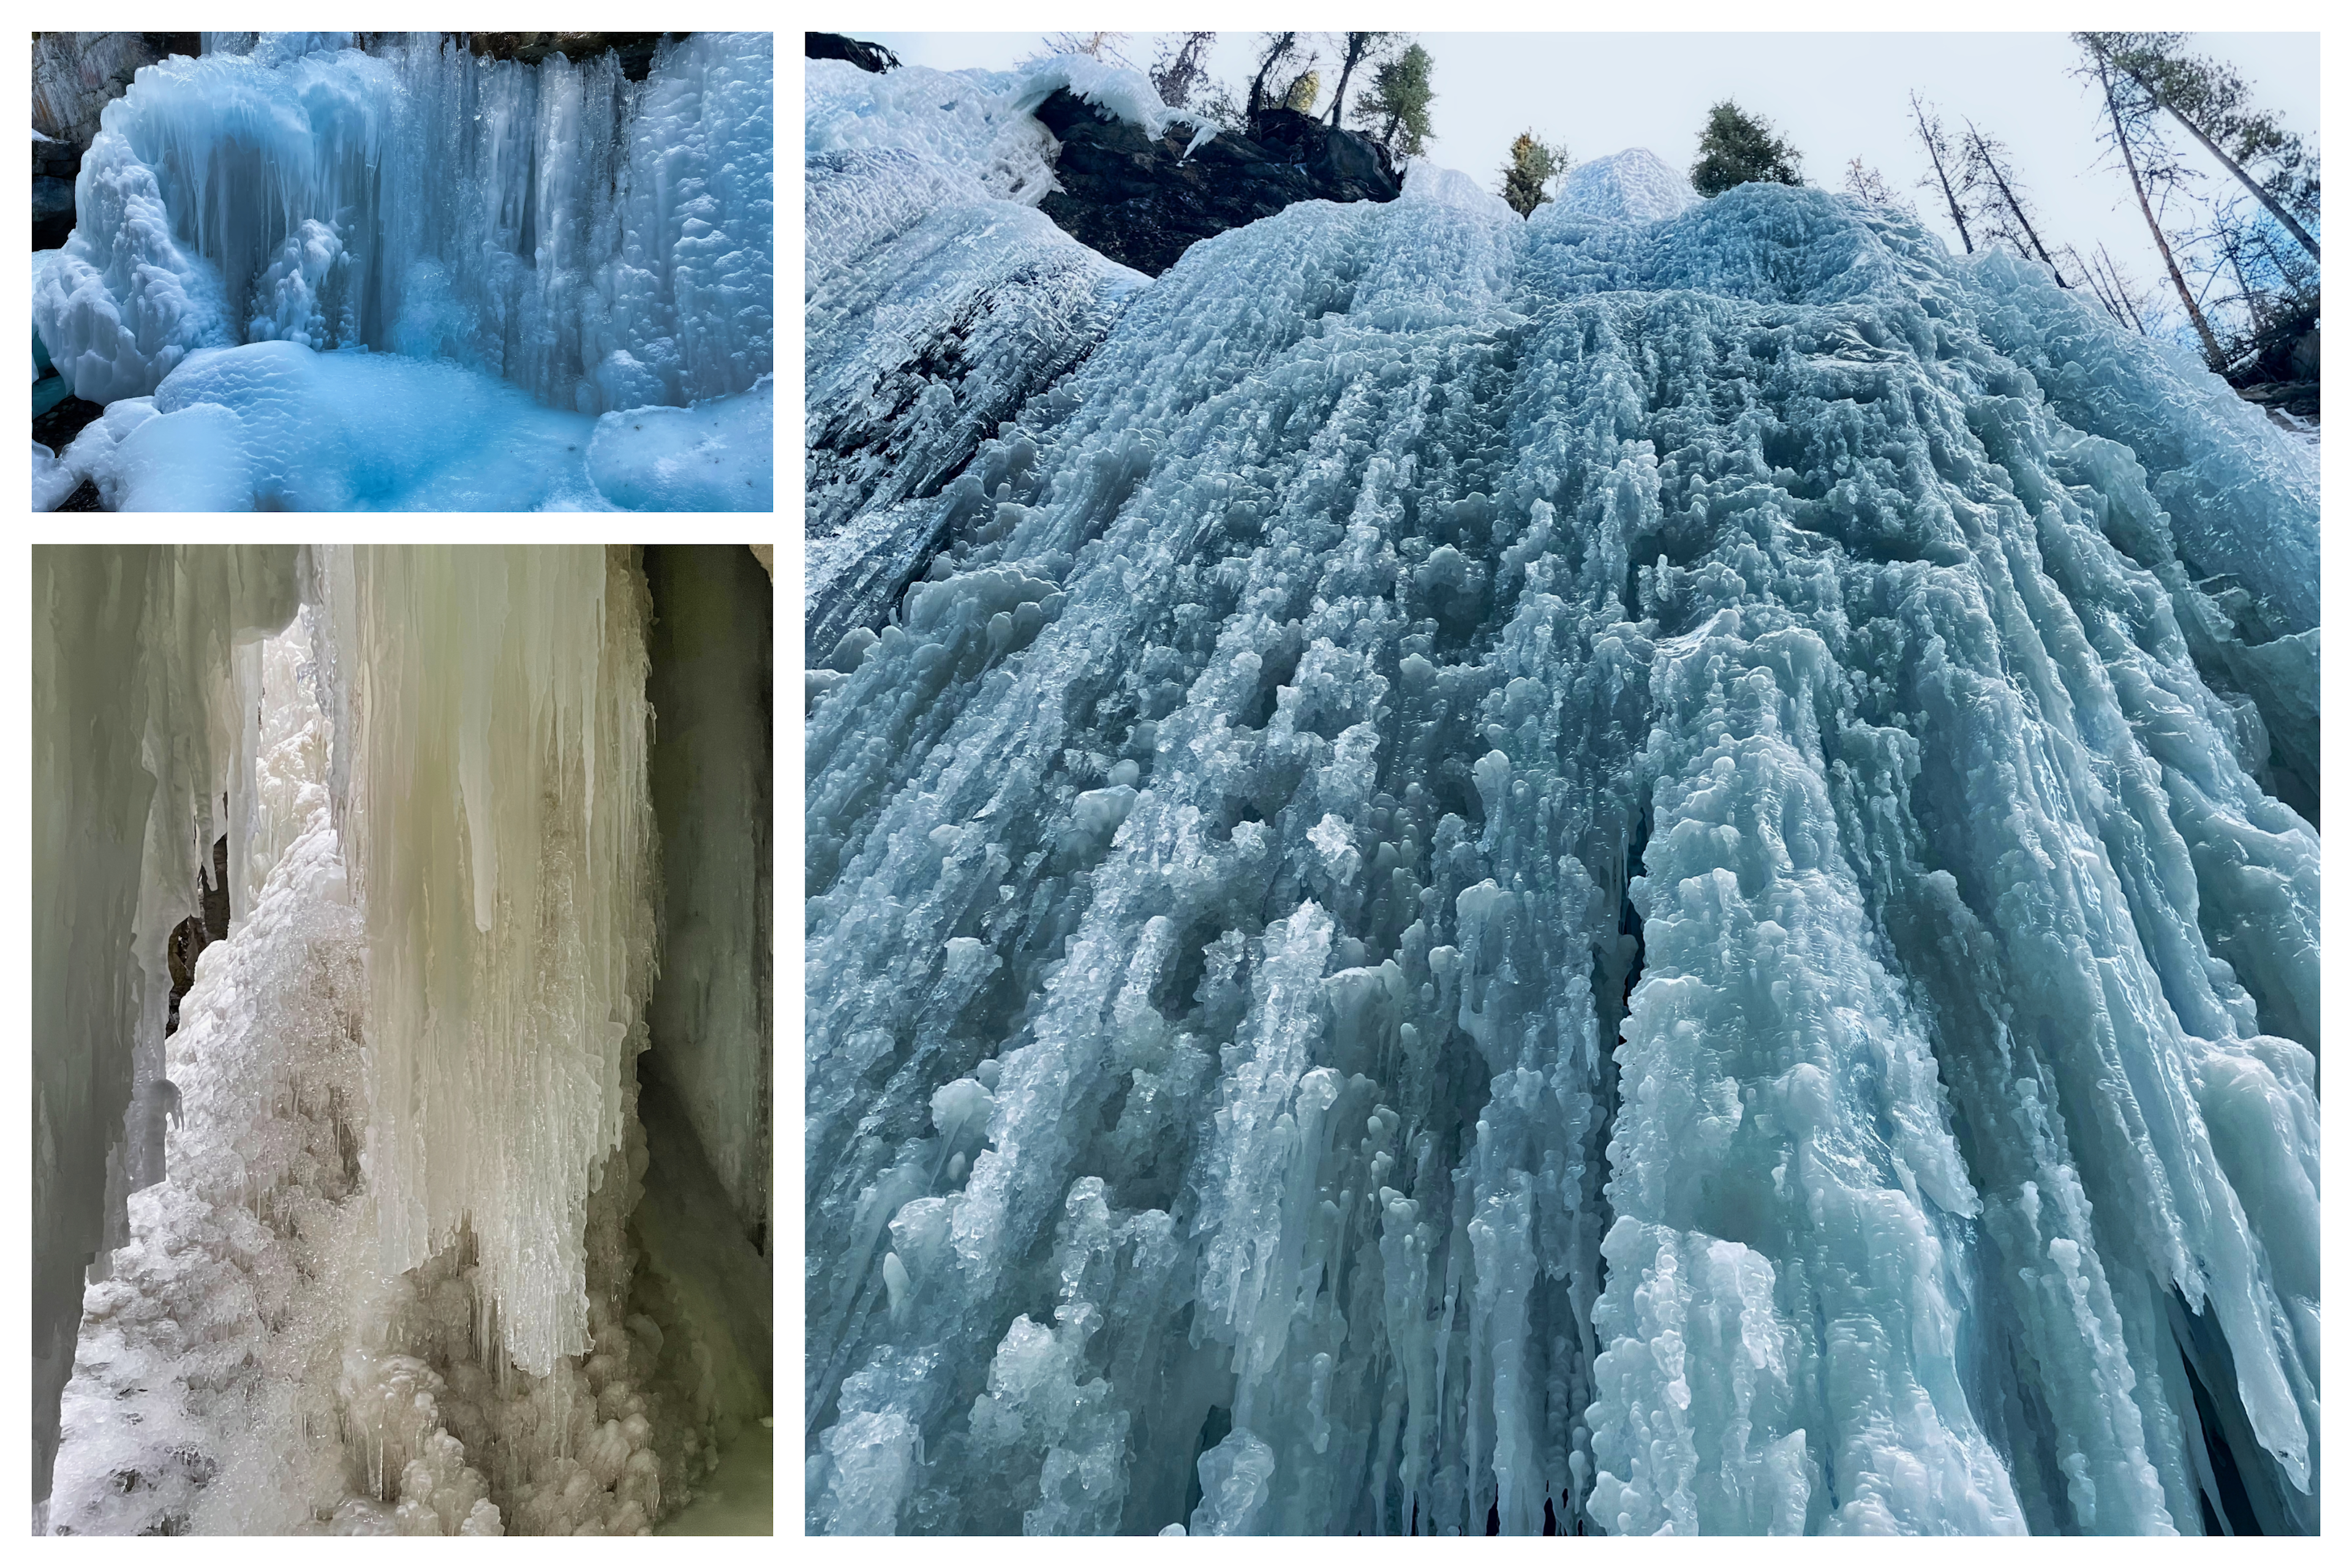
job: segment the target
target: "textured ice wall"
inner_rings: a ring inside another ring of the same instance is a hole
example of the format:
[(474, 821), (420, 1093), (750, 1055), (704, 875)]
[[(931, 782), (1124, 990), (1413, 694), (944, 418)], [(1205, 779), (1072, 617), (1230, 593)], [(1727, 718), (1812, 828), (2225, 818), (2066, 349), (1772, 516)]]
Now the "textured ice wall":
[(2024, 268), (1951, 258), (1917, 227), (1820, 192), (1754, 185), (1653, 224), (1580, 200), (1521, 222), (1473, 190), (1420, 174), (1394, 205), (1307, 205), (1202, 245), (1135, 299), (1097, 351), (973, 460), (988, 506), (936, 501), (947, 546), (879, 631), (854, 631), (815, 678), (808, 741), (808, 1524), (831, 1531), (2147, 1531), (2316, 1527), (2318, 835), (2272, 795), (2273, 719), (2231, 672), (2311, 625), (2271, 565), (2316, 582), (2317, 499), (2308, 456)]
[[(1027, 111), (1079, 68), (1061, 61), (1037, 73), (939, 72), (914, 67), (877, 77), (839, 61), (806, 61), (806, 472), (810, 637), (821, 656), (841, 633), (881, 606), (934, 543), (936, 509), (892, 504), (933, 494), (969, 462), (981, 441), (1084, 357), (1102, 337), (1142, 278), (1075, 241), (1034, 207), (1051, 187), (1052, 136)], [(1077, 79), (1099, 102), (1133, 108), (1137, 77), (1087, 62)]]
[(259, 44), (151, 66), (106, 113), (79, 176), (76, 233), (35, 290), (36, 326), (79, 395), (101, 403), (148, 393), (194, 349), (273, 339), (450, 358), (520, 384), (541, 402), (574, 413), (687, 403), (745, 391), (772, 368), (772, 52), (770, 34), (696, 33), (664, 44), (645, 83), (627, 83), (612, 54), (577, 66), (558, 56), (538, 66), (476, 58), (440, 34), (394, 36), (373, 56), (348, 47), (350, 35), (261, 35)]
[[(168, 651), (142, 751), (177, 759), (156, 813), (228, 831), (233, 928), (205, 953), (167, 1043), (158, 990), (134, 1036), (143, 1044), (128, 1133), (90, 1139), (123, 1151), (132, 1184), (127, 1228), (87, 1293), (57, 1468), (56, 1526), (88, 1532), (635, 1533), (692, 1497), (744, 1403), (742, 1356), (680, 1236), (644, 1258), (635, 1227), (648, 1157), (634, 1112), (652, 927), (644, 590), (626, 552), (334, 549), (297, 574), (294, 552), (44, 552), (45, 605), (95, 614), (92, 636), (122, 631), (66, 590), (152, 567), (144, 608)], [(49, 678), (66, 731), (113, 735), (127, 721)], [(312, 602), (297, 628), (267, 642), (216, 634), (274, 615), (299, 579)], [(193, 886), (192, 865), (151, 863), (142, 897), (172, 917), (172, 875)], [(230, 785), (200, 819), (181, 776)], [(122, 756), (76, 777), (120, 795)], [(35, 1071), (44, 1106), (70, 1078), (44, 1058)], [(107, 869), (68, 833), (84, 876)], [(44, 889), (81, 885), (44, 861)]]
[(279, 627), (295, 614), (297, 552), (293, 547), (42, 546), (32, 553), (33, 886), (44, 889), (44, 915), (33, 931), (33, 1489), (37, 1509), (48, 1495), (60, 1394), (70, 1373), (85, 1268), (124, 1238), (128, 1195), (160, 1178), (160, 1119), (148, 1115), (163, 1069), (163, 1028), (171, 981), (164, 948), (171, 928), (197, 909), (197, 871), (204, 851), (236, 823), (213, 785), (228, 778), (239, 729), (230, 675), (233, 647)]

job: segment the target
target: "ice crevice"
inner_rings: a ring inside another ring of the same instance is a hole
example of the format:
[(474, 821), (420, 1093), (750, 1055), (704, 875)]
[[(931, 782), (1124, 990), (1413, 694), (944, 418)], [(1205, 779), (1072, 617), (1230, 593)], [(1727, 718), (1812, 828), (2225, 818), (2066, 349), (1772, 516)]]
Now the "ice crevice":
[[(43, 1524), (63, 1533), (641, 1534), (715, 1489), (718, 1466), (768, 1415), (766, 1135), (763, 971), (748, 960), (765, 921), (762, 863), (701, 814), (708, 778), (762, 789), (765, 651), (742, 621), (713, 618), (697, 574), (766, 584), (749, 553), (678, 548), (659, 596), (632, 547), (44, 547), (35, 563), (37, 795), (57, 836), (36, 872), (73, 930), (36, 1007), (59, 1045), (34, 1065), (44, 1140), (37, 1164), (36, 1494)], [(704, 670), (740, 666), (685, 719), (656, 609), (705, 623)], [(679, 729), (656, 769), (656, 725)]]
[[(2318, 1387), (2316, 471), (2309, 455), (2166, 348), (2115, 331), (2033, 268), (1952, 255), (1906, 218), (1822, 192), (1750, 185), (1706, 204), (1638, 152), (1601, 162), (1531, 221), (1425, 164), (1393, 205), (1309, 203), (1201, 244), (1124, 305), (1067, 375), (979, 435), (964, 474), (928, 500), (840, 479), (839, 566), (813, 564), (807, 759), (807, 1525), (837, 1533), (2149, 1533), (2317, 1528)], [(878, 212), (922, 181), (973, 181), (956, 264), (866, 275), (860, 306), (811, 262), (811, 344), (878, 331), (888, 312), (1048, 241), (979, 205), (1020, 126), (926, 119), (980, 74), (836, 80), (811, 66), (811, 142), (869, 141), (857, 211)], [(811, 425), (859, 416), (868, 392), (811, 361)], [(969, 336), (973, 359), (1060, 338), (1044, 309)], [(812, 170), (812, 255), (845, 230)], [(844, 612), (843, 576), (866, 569), (879, 594)], [(853, 84), (881, 106), (854, 116), (824, 105)]]

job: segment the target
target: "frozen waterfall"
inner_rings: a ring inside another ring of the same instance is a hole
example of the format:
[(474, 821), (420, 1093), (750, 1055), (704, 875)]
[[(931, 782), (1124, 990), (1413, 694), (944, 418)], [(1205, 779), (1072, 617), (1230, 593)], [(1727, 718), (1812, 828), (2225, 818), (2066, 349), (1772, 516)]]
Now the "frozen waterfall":
[[(764, 570), (740, 547), (42, 547), (34, 552), (36, 891), (48, 913), (36, 936), (36, 1521), (64, 1533), (642, 1533), (714, 1489), (722, 1454), (765, 1450), (770, 1365), (767, 1185), (744, 1152), (766, 1152), (765, 835), (722, 813), (766, 780)], [(657, 614), (705, 627), (701, 688), (689, 705)], [(663, 907), (698, 913), (665, 1005)], [(730, 1085), (723, 1111), (680, 1097), (672, 1083)]]
[[(2319, 1525), (2317, 461), (2217, 380), (2007, 256), (1957, 258), (1902, 216), (1815, 190), (1750, 184), (1706, 204), (1646, 153), (1590, 165), (1531, 220), (1425, 163), (1393, 205), (1307, 203), (1198, 245), (1155, 281), (1123, 277), (1038, 217), (1022, 80), (812, 63), (809, 68), (810, 706), (807, 742), (807, 1527), (841, 1533), (2295, 1532)], [(864, 455), (894, 443), (936, 476), (910, 491)]]
[[(61, 455), (116, 507), (219, 506), (513, 508), (539, 505), (760, 509), (768, 506), (773, 338), (772, 43), (770, 34), (690, 33), (666, 39), (642, 81), (627, 80), (616, 54), (529, 64), (473, 55), (455, 34), (372, 35), (363, 52), (348, 34), (207, 34), (205, 53), (145, 67), (125, 96), (107, 107), (77, 182), (73, 236), (36, 269), (32, 318), (40, 343), (79, 398), (138, 407), (140, 431), (111, 415), (108, 436)], [(631, 470), (676, 468), (675, 437), (635, 438), (646, 422), (598, 416), (691, 405), (705, 416), (689, 463), (730, 470), (714, 494), (665, 492)], [(480, 458), (473, 450), (517, 428), (541, 433)]]

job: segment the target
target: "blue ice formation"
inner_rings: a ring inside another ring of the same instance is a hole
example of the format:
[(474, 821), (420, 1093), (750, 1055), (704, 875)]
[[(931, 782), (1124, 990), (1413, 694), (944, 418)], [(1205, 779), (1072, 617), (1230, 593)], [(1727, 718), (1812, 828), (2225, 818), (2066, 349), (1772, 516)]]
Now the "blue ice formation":
[[(748, 394), (772, 368), (772, 42), (770, 34), (690, 33), (665, 41), (643, 83), (625, 80), (615, 54), (576, 64), (558, 55), (536, 66), (475, 58), (446, 34), (385, 35), (362, 52), (347, 34), (211, 34), (200, 58), (179, 56), (142, 69), (126, 95), (107, 107), (76, 184), (77, 226), (65, 247), (35, 270), (32, 318), (38, 339), (77, 396), (105, 404), (161, 394), (176, 369), (204, 351), (269, 342), (444, 362), (485, 384), (466, 396), (474, 407), (512, 406), (520, 426), (476, 432), (485, 447), (534, 441), (530, 406), (576, 416), (701, 404)], [(572, 505), (574, 488), (504, 482), (506, 506)], [(224, 450), (221, 472), (188, 478), (214, 501), (235, 497), (242, 455)], [(363, 431), (369, 411), (355, 407), (325, 415)], [(522, 389), (531, 404), (500, 397), (500, 383)], [(357, 386), (379, 373), (350, 371), (337, 377)], [(399, 467), (398, 453), (366, 459)]]
[(1130, 284), (1023, 216), (1036, 184), (1018, 81), (810, 65), (810, 425), (965, 457), (912, 490), (813, 439), (806, 834), (807, 1526), (835, 1533), (2282, 1532), (2319, 1523), (2317, 462), (2193, 363), (2008, 257), (1956, 258), (1906, 216), (1817, 190), (1750, 184), (1703, 204), (1645, 153), (1588, 167), (1532, 219), (1424, 164), (1393, 205), (1309, 203), (1198, 245), (1159, 279)]
[(446, 362), (362, 353), (318, 352), (295, 342), (266, 341), (236, 347), (198, 349), (179, 363), (150, 396), (118, 399), (68, 447), (57, 468), (75, 483), (90, 479), (109, 510), (765, 510), (772, 505), (772, 395), (766, 377), (751, 391), (685, 408), (655, 407), (593, 416), (544, 407), (520, 387)]

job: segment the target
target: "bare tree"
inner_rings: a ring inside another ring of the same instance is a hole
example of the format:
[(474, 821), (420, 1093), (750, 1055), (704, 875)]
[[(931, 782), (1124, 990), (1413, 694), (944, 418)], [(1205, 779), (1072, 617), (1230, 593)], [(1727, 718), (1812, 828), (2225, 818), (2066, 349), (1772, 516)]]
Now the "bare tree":
[(2050, 268), (2060, 289), (2069, 288), (2059, 264), (2042, 242), (2032, 223), (2027, 203), (2004, 144), (1985, 135), (1966, 120), (1967, 133), (1964, 139), (1963, 191), (1979, 196), (1978, 215), (1981, 226), (2027, 257), (2037, 257)]
[[(2162, 158), (2164, 150), (2147, 132), (2153, 106), (2125, 93), (2123, 81), (2104, 49), (2085, 47), (2091, 61), (2089, 74), (2099, 84), (2111, 129), (2105, 137), (2122, 159), (2137, 200), (2167, 268), (2167, 272), (2202, 346), (2209, 365), (2218, 373), (2228, 361), (2197, 298), (2191, 291), (2149, 195), (2150, 180), (2143, 168), (2142, 153), (2152, 153)], [(2168, 182), (2179, 179), (2179, 168), (2166, 159), (2155, 170)]]
[(1217, 36), (1214, 32), (1182, 32), (1175, 39), (1163, 43), (1149, 75), (1163, 103), (1177, 109), (1189, 105), (1193, 90), (1207, 80), (1206, 58)]
[[(2300, 139), (2285, 132), (2272, 112), (2251, 108), (2249, 88), (2233, 69), (2209, 58), (2183, 53), (2179, 33), (2076, 33), (2075, 41), (2099, 64), (2144, 100), (2148, 110), (2167, 112), (2225, 168), (2316, 261), (2320, 245), (2280, 196), (2293, 191), (2305, 156)], [(2272, 160), (2290, 177), (2284, 181), (2257, 181), (2245, 164), (2259, 159)], [(2316, 206), (2316, 180), (2310, 180), (2312, 205)]]
[(1909, 100), (1915, 116), (1915, 132), (1930, 162), (1933, 179), (1925, 176), (1917, 183), (1923, 189), (1932, 185), (1941, 191), (1948, 213), (1963, 242), (1964, 254), (1973, 254), (1974, 246), (1969, 231), (1960, 191), (1955, 182), (1960, 166), (1939, 115), (1929, 106), (1924, 104), (1915, 89)]
[(1910, 201), (1897, 192), (1875, 167), (1865, 165), (1860, 156), (1854, 156), (1847, 164), (1842, 190), (1874, 205), (1890, 206), (1916, 216), (1916, 209)]
[(1297, 31), (1283, 31), (1262, 34), (1263, 42), (1256, 67), (1249, 84), (1243, 110), (1245, 121), (1254, 122), (1264, 110), (1285, 100), (1287, 92), (1268, 96), (1266, 86), (1278, 69), (1292, 58), (1300, 47), (1302, 34)]
[(1123, 47), (1131, 36), (1124, 32), (1095, 31), (1091, 32), (1060, 32), (1045, 35), (1043, 50), (1028, 58), (1040, 59), (1076, 55), (1095, 58), (1108, 64), (1132, 68), (1132, 62), (1123, 54)]
[(1384, 53), (1400, 35), (1379, 31), (1348, 31), (1343, 36), (1339, 75), (1328, 120), (1334, 128), (1339, 127), (1350, 78), (1359, 67)]

